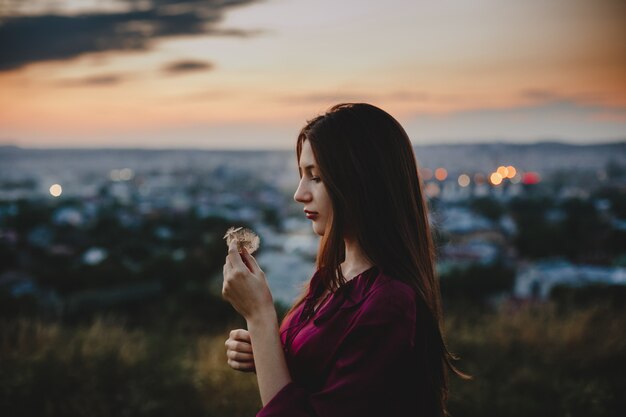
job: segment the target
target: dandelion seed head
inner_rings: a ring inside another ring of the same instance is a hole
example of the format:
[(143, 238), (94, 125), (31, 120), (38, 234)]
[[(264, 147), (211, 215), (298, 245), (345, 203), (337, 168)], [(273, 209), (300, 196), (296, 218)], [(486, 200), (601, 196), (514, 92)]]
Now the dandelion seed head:
[(228, 247), (232, 241), (236, 241), (238, 250), (240, 252), (245, 248), (250, 255), (257, 250), (259, 246), (260, 242), (260, 237), (251, 230), (247, 228), (241, 227), (230, 227), (224, 236)]

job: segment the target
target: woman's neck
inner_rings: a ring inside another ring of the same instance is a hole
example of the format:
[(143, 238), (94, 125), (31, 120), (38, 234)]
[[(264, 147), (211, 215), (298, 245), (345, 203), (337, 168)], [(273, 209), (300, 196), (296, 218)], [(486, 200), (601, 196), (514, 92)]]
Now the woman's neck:
[(354, 277), (372, 267), (373, 263), (369, 260), (356, 240), (357, 239), (349, 239), (344, 239), (345, 245), (345, 259), (341, 266), (342, 273), (348, 281)]

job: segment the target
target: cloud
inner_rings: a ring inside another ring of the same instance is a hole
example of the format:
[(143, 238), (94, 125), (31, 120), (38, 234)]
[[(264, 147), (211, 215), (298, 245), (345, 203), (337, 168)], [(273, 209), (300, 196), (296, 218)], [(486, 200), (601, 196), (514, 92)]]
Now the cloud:
[(170, 63), (163, 67), (163, 71), (168, 74), (178, 74), (191, 72), (198, 71), (206, 71), (211, 70), (215, 67), (212, 63), (203, 61), (191, 60), (183, 60)]
[(150, 50), (158, 40), (166, 37), (196, 35), (231, 36), (243, 37), (257, 35), (259, 31), (217, 28), (216, 26), (222, 19), (224, 12), (233, 7), (252, 3), (261, 0), (145, 0), (143, 8), (130, 8), (126, 11), (111, 13), (95, 11), (78, 15), (47, 13), (25, 15), (6, 13), (0, 26), (0, 71), (13, 70), (36, 62), (71, 59), (87, 53), (130, 50), (143, 51)]
[(69, 79), (60, 81), (58, 85), (69, 87), (94, 86), (107, 86), (116, 85), (126, 80), (127, 77), (117, 74), (106, 74), (76, 79)]
[(594, 92), (579, 92), (566, 94), (555, 90), (539, 89), (528, 89), (519, 92), (518, 96), (521, 101), (516, 107), (533, 106), (553, 104), (569, 104), (583, 106), (595, 106), (599, 108), (615, 109), (623, 112), (626, 107), (623, 102), (617, 102), (608, 93)]

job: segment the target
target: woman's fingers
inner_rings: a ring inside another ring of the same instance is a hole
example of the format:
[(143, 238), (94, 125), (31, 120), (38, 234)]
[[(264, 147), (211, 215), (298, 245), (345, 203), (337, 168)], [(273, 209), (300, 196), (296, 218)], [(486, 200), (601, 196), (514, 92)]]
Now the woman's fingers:
[(255, 370), (254, 363), (252, 362), (239, 362), (228, 359), (227, 364), (233, 369), (238, 371), (247, 372), (254, 372)]
[(235, 340), (243, 341), (246, 342), (251, 343), (251, 340), (250, 335), (248, 331), (244, 329), (234, 329), (236, 330), (232, 330), (229, 334), (229, 338)]
[(229, 339), (225, 343), (227, 350), (231, 350), (237, 352), (248, 353), (252, 354), (253, 352), (251, 344), (245, 342)]
[(244, 263), (240, 253), (239, 253), (236, 242), (232, 241), (229, 246), (227, 258), (227, 262), (230, 262), (233, 267), (237, 267), (241, 269), (247, 269), (247, 267)]
[(231, 368), (238, 371), (249, 372), (255, 371), (254, 360), (250, 336), (248, 331), (243, 329), (237, 329), (231, 331), (228, 338), (225, 342), (226, 349), (227, 363)]
[(273, 307), (273, 299), (265, 275), (252, 258), (247, 255), (246, 260), (250, 266), (246, 265), (240, 253), (238, 252), (236, 243), (231, 242), (229, 246), (228, 252), (223, 271), (224, 278), (222, 288), (222, 297), (232, 305), (238, 313), (246, 319), (250, 318), (261, 310), (267, 311)]
[(250, 254), (248, 252), (246, 248), (243, 248), (243, 252), (242, 250), (241, 256), (244, 262), (248, 268), (253, 274), (258, 275), (262, 272), (262, 271), (255, 258)]
[(227, 358), (234, 361), (241, 362), (251, 362), (255, 359), (254, 358), (252, 353), (248, 353), (240, 352), (232, 350), (228, 350), (227, 353)]

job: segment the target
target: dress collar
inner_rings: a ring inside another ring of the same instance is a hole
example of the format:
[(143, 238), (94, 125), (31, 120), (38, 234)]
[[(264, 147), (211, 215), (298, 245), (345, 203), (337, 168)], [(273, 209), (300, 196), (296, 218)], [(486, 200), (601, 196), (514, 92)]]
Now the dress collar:
[[(318, 325), (324, 322), (330, 318), (339, 310), (352, 308), (361, 304), (376, 287), (391, 279), (383, 274), (377, 266), (374, 266), (359, 274), (339, 287), (331, 296), (331, 299), (319, 310), (314, 319), (314, 324)], [(310, 297), (319, 290), (318, 286), (319, 282), (316, 282)]]

